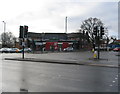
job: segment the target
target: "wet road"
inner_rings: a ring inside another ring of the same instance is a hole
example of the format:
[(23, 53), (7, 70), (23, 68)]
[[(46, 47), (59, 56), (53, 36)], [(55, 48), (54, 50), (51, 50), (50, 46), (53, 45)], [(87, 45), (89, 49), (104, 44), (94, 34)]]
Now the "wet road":
[[(2, 91), (5, 92), (19, 92), (20, 90), (20, 88), (25, 89), (26, 89), (30, 92), (117, 92), (118, 90), (118, 69), (116, 68), (99, 67), (74, 65), (55, 64), (39, 63), (31, 62), (13, 61), (1, 60), (0, 65), (0, 71), (2, 68), (2, 74), (1, 72), (2, 78)], [(1, 86), (1, 82), (0, 80), (0, 84)], [(4, 57), (4, 53), (3, 56), (1, 57)]]

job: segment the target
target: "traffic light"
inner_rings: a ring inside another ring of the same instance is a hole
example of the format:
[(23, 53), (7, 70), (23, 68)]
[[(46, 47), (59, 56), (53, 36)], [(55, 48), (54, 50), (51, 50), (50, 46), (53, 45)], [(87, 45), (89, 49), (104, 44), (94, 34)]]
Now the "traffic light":
[(83, 29), (83, 34), (84, 36), (85, 32)]
[(88, 32), (86, 32), (87, 37), (88, 36)]
[(96, 27), (98, 26), (94, 27), (93, 32), (93, 34), (97, 36), (98, 31), (98, 27)]
[(19, 31), (19, 38), (23, 38), (23, 26), (20, 26)]
[(104, 35), (104, 27), (101, 26), (100, 29), (100, 36), (102, 39), (102, 35)]
[(24, 26), (24, 37), (27, 38), (28, 28), (28, 26)]

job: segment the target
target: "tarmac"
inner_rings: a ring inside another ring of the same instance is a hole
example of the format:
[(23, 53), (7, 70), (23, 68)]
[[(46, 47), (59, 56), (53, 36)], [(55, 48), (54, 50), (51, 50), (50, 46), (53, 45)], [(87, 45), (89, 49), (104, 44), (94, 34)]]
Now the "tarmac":
[(93, 57), (93, 53), (90, 51), (79, 51), (77, 52), (54, 52), (42, 53), (38, 53), (38, 52), (33, 54), (31, 53), (25, 53), (25, 57), (23, 60), (22, 57), (18, 57), (14, 58), (10, 57), (8, 58), (4, 58), (5, 60), (9, 60), (24, 61), (34, 62), (41, 63), (46, 63), (61, 64), (77, 65), (95, 66), (100, 67), (118, 68), (120, 67), (118, 61), (119, 63), (119, 53), (111, 51), (106, 51), (100, 52), (100, 59), (94, 59)]

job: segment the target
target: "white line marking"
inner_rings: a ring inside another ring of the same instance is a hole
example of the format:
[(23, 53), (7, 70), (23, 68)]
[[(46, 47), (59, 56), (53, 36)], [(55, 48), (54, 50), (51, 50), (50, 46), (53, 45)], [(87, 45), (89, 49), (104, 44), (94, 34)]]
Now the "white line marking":
[(112, 82), (115, 83), (115, 81)]
[(114, 85), (110, 85), (108, 86), (112, 86)]

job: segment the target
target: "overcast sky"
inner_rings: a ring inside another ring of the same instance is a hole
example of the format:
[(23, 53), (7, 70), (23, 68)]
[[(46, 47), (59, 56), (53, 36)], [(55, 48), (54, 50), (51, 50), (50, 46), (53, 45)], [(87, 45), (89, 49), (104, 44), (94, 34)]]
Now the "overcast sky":
[(68, 32), (75, 32), (79, 29), (82, 22), (83, 21), (91, 17), (95, 17), (101, 20), (108, 29), (109, 34), (110, 36), (113, 35), (117, 36), (118, 34), (118, 0), (0, 0), (0, 33), (2, 33), (4, 29), (3, 30), (4, 25), (2, 21), (5, 21), (6, 23), (6, 31), (10, 31), (11, 32), (17, 37), (19, 36), (19, 26), (22, 25), (28, 25), (29, 27), (29, 32), (53, 32), (57, 33), (61, 32), (64, 33), (65, 31), (65, 18), (67, 15), (68, 19)]

